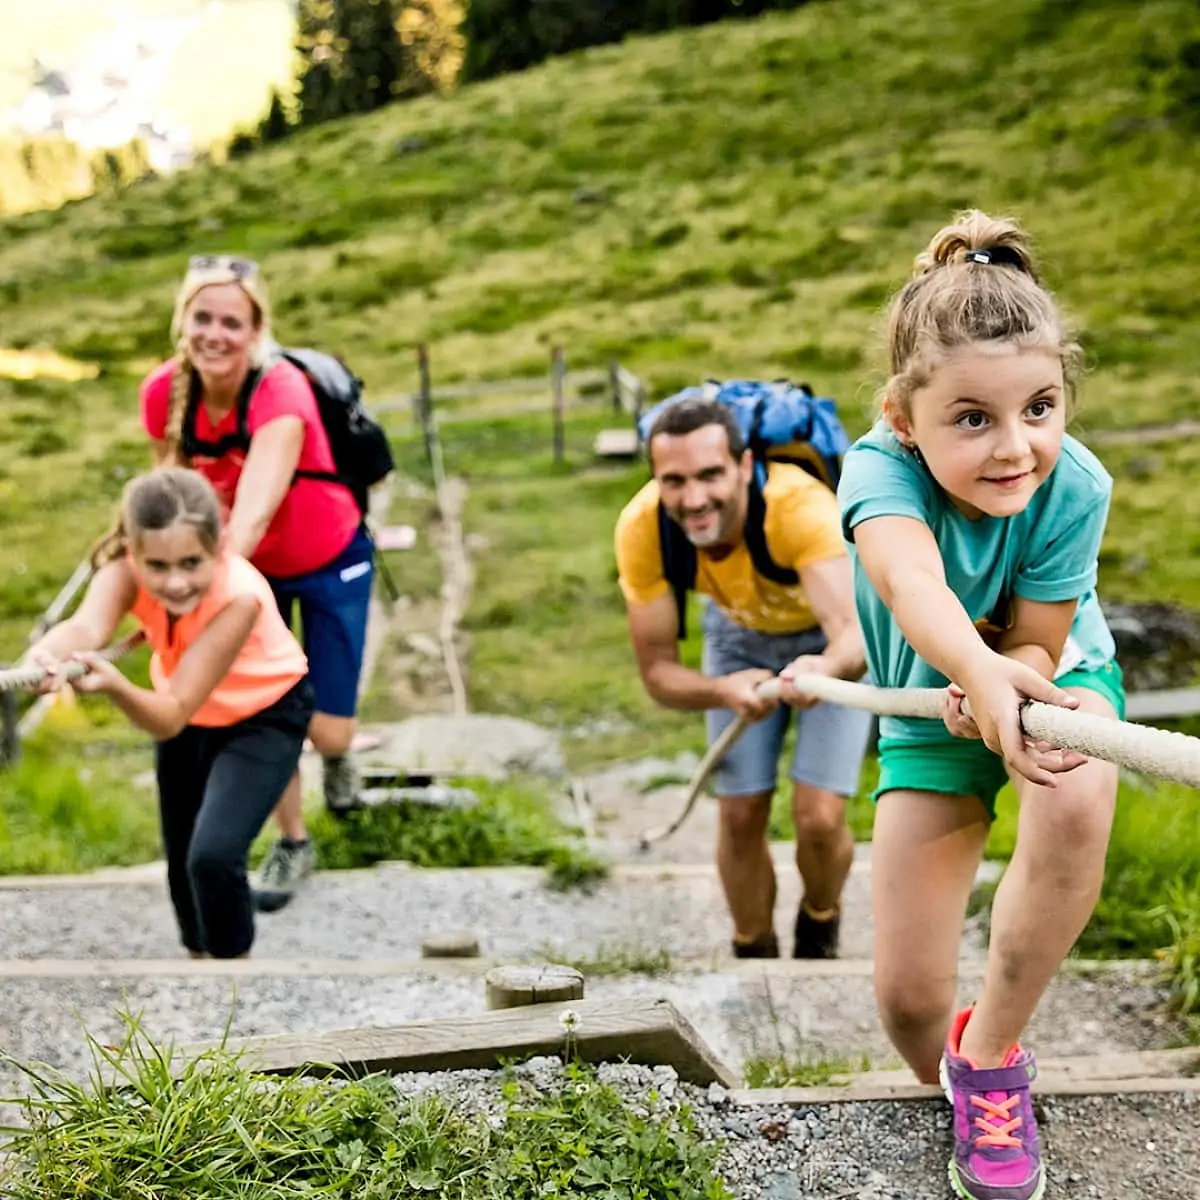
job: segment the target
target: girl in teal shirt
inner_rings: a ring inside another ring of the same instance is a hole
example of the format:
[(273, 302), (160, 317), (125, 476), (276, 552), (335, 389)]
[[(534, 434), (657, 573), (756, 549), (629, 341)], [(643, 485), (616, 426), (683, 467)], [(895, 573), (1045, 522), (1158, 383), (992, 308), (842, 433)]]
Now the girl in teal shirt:
[[(938, 233), (890, 307), (888, 335), (890, 364), (880, 422), (847, 455), (839, 493), (871, 675), (881, 686), (945, 686), (943, 721), (884, 719), (872, 860), (877, 994), (882, 1020), (896, 1046), (923, 1082), (940, 1079), (954, 1105), (955, 1148), (949, 1171), (956, 1193), (971, 1200), (1038, 1200), (1046, 1182), (1029, 1089), (1037, 1064), (1019, 1040), (1044, 992), (1098, 900), (1117, 787), (1116, 767), (1029, 742), (1022, 733), (1018, 709), (1029, 698), (1112, 718), (1123, 714), (1121, 677), (1094, 588), (1112, 481), (1095, 456), (1064, 431), (1080, 354), (1049, 291), (1042, 285), (1020, 228), (972, 211)], [(996, 792), (1011, 778), (1021, 801), (1016, 849), (993, 902), (988, 963), (975, 1004), (957, 1009), (957, 959), (967, 902), (992, 821)]]

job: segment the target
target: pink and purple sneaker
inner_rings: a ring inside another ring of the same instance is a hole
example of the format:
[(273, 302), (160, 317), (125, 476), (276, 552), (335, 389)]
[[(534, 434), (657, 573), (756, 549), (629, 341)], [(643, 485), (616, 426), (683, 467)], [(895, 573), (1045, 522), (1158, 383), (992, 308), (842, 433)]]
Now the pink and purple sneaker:
[(1014, 1045), (999, 1068), (980, 1068), (959, 1053), (960, 1039), (972, 1012), (969, 1008), (960, 1012), (952, 1023), (940, 1069), (941, 1082), (954, 1110), (955, 1152), (949, 1163), (949, 1178), (956, 1195), (967, 1200), (1040, 1200), (1045, 1190), (1045, 1175), (1041, 1160), (1038, 1132), (1030, 1097), (1030, 1086), (1037, 1073), (1035, 1057)]

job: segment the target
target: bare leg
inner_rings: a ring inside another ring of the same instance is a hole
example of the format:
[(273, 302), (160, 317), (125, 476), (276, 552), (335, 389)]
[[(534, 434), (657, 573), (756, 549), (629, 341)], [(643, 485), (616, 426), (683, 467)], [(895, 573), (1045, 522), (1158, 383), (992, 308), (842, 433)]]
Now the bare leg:
[(734, 925), (736, 940), (747, 943), (772, 933), (776, 882), (766, 838), (772, 792), (720, 798), (717, 856), (718, 870)]
[(990, 827), (985, 810), (975, 797), (898, 790), (885, 793), (879, 800), (872, 850), (872, 877), (875, 932), (875, 988), (881, 1019), (890, 1039), (923, 1083), (934, 1083), (956, 1000), (959, 944), (969, 895)]
[(836, 793), (797, 782), (794, 786), (792, 807), (796, 838), (795, 860), (804, 886), (804, 903), (815, 916), (837, 908), (854, 858), (853, 836), (845, 821), (845, 799)]
[[(334, 757), (346, 753), (352, 741), (356, 725), (356, 718), (336, 717), (321, 713), (314, 713), (309, 724), (309, 736), (318, 752), (327, 757)], [(298, 771), (287, 786), (274, 812), (274, 818), (282, 836), (292, 841), (303, 841), (307, 839), (307, 832), (304, 820), (300, 777)]]
[[(1016, 848), (993, 901), (989, 953), (982, 989), (961, 1040), (961, 1054), (983, 1067), (999, 1066), (1030, 1020), (1047, 986), (1085, 926), (1099, 897), (1117, 790), (1118, 768), (1097, 758), (1057, 778), (1056, 788), (1043, 788), (1023, 780), (1016, 781), (1021, 802)], [(1079, 711), (1116, 718), (1106, 699), (1087, 689), (1070, 689), (1081, 701)]]

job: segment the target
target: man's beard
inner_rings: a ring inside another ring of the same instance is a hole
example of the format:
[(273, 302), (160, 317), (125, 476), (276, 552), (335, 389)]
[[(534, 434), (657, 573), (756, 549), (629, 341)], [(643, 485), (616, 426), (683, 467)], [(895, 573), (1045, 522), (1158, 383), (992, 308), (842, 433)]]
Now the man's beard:
[(689, 526), (686, 514), (680, 511), (673, 514), (688, 540), (698, 549), (707, 549), (721, 544), (728, 524), (728, 511), (723, 503), (712, 503), (706, 507), (706, 514), (712, 522), (701, 532), (694, 532)]

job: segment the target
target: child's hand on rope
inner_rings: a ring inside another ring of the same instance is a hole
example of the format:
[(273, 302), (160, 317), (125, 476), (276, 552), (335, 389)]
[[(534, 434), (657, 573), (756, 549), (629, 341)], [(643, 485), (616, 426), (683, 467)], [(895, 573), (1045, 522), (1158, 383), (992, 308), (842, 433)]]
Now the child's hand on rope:
[(943, 696), (942, 705), (942, 719), (947, 729), (953, 736), (971, 739), (980, 739), (982, 735), (974, 719), (963, 711), (963, 702), (966, 698), (966, 692), (955, 684), (950, 682)]
[(119, 683), (124, 681), (124, 675), (109, 661), (95, 652), (85, 651), (74, 653), (71, 657), (72, 661), (81, 663), (88, 668), (86, 673), (71, 682), (77, 693), (103, 693), (111, 691)]
[(1027, 699), (1074, 709), (1079, 700), (1026, 664), (997, 654), (992, 656), (987, 669), (962, 684), (970, 714), (988, 748), (1002, 756), (1009, 767), (1035, 784), (1051, 788), (1055, 786), (1055, 775), (1074, 769), (1088, 761), (1087, 756), (1076, 752), (1050, 749), (1043, 743), (1026, 738), (1020, 722), (1020, 708)]
[(19, 667), (39, 669), (45, 672), (45, 678), (38, 684), (28, 689), (36, 694), (41, 695), (60, 690), (67, 685), (58, 673), (59, 668), (63, 665), (62, 661), (49, 652), (33, 647), (21, 659)]

